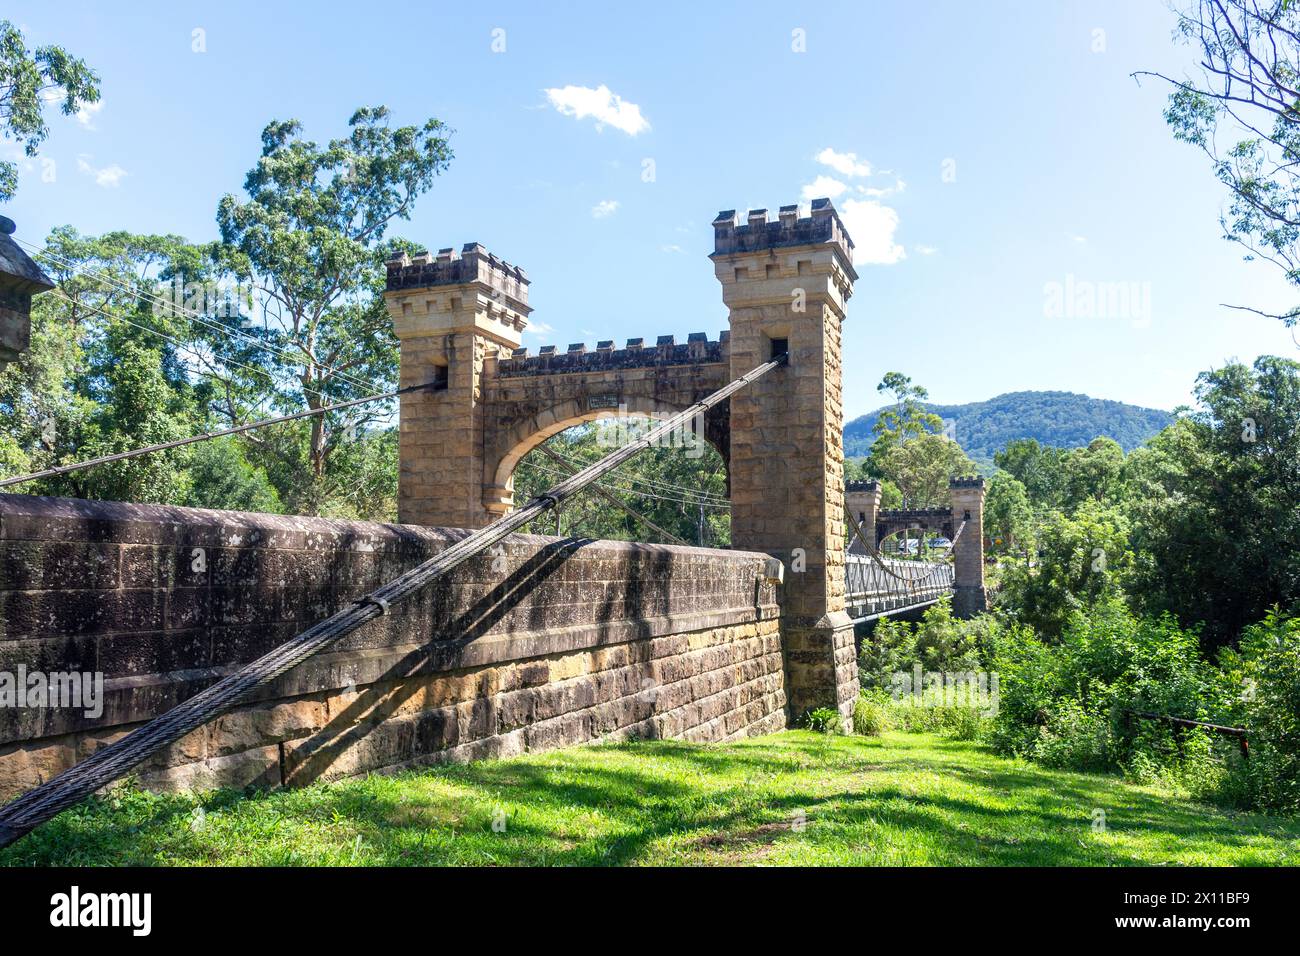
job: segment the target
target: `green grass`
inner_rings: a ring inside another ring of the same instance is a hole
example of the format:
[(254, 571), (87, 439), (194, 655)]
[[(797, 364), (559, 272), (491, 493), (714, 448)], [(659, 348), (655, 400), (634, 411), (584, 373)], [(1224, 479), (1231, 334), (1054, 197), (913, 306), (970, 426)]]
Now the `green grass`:
[[(620, 864), (987, 865), (1290, 865), (1300, 863), (1300, 820), (1230, 813), (1110, 777), (1051, 770), (995, 756), (981, 745), (921, 734), (891, 733), (878, 738), (838, 737), (796, 731), (725, 745), (696, 745), (666, 741), (597, 746), (258, 794), (154, 795), (128, 789), (59, 817), (0, 855), (0, 864), (118, 865), (587, 865)], [(1106, 814), (1104, 833), (1092, 827), (1098, 809)]]

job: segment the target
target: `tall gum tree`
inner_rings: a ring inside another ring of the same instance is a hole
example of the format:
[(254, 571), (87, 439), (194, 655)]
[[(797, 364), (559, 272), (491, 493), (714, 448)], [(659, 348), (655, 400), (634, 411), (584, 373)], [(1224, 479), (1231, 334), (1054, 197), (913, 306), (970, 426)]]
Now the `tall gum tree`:
[[(399, 354), (383, 302), (384, 261), (398, 244), (384, 237), (393, 220), (408, 218), (413, 203), (449, 165), (452, 155), (447, 126), (433, 118), (418, 126), (391, 127), (386, 107), (361, 107), (349, 120), (350, 134), (323, 146), (304, 138), (298, 120), (273, 121), (263, 129), (261, 157), (245, 179), (245, 199), (226, 194), (218, 206), (223, 271), (254, 288), (267, 318), (266, 341), (277, 349), (272, 360), (299, 385), (302, 406), (310, 408), (393, 388)], [(320, 485), (340, 436), (367, 423), (365, 419), (312, 418), (306, 456), (312, 480)]]

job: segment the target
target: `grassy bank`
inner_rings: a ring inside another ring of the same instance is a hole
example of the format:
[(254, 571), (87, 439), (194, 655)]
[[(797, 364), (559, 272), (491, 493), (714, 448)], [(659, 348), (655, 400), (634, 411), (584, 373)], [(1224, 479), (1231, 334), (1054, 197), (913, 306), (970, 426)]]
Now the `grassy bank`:
[(66, 814), (0, 854), (0, 864), (135, 865), (642, 865), (675, 864), (916, 865), (1290, 865), (1300, 863), (1300, 820), (1228, 813), (1111, 777), (1050, 770), (996, 756), (980, 745), (921, 734), (891, 733), (879, 738), (833, 737), (798, 730), (725, 746), (654, 742), (588, 747), (249, 796), (224, 791), (195, 797), (125, 791)]

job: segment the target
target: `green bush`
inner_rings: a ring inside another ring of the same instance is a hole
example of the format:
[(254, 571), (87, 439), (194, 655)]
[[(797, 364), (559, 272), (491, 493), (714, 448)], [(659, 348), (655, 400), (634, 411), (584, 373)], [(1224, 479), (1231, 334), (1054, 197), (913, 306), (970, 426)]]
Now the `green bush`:
[(1228, 668), (1240, 676), (1244, 692), (1238, 706), (1250, 746), (1250, 758), (1235, 765), (1234, 779), (1228, 783), (1234, 794), (1258, 809), (1290, 813), (1300, 812), (1300, 618), (1283, 619), (1275, 609), (1260, 623), (1245, 630), (1235, 662), (1231, 653), (1225, 656), (1237, 666)]
[(1079, 701), (1066, 698), (1052, 702), (1045, 715), (1044, 723), (1037, 728), (1037, 734), (1025, 755), (1050, 767), (1097, 771), (1111, 770), (1115, 768), (1109, 719), (1085, 709)]
[(974, 740), (983, 738), (988, 731), (989, 719), (979, 708), (965, 705), (953, 705), (931, 695), (923, 695), (920, 699), (909, 697), (890, 701), (888, 712), (892, 725), (909, 733), (933, 733), (961, 740)]
[(827, 734), (837, 733), (842, 730), (842, 718), (836, 709), (823, 707), (815, 709), (807, 713), (805, 717), (805, 726), (811, 730)]
[(1074, 615), (1122, 595), (1122, 587), (1133, 563), (1128, 537), (1129, 527), (1127, 520), (1119, 511), (1094, 501), (1086, 501), (1070, 516), (1055, 511), (1047, 515), (1039, 532), (1039, 554), (1034, 566), (1011, 564), (1002, 578), (997, 600), (999, 605), (1014, 608), (1019, 620), (1047, 638), (1055, 638), (1063, 632)]
[(859, 659), (859, 674), (862, 687), (890, 690), (894, 674), (909, 673), (917, 663), (925, 671), (967, 672), (983, 670), (990, 648), (1004, 625), (996, 616), (987, 614), (964, 620), (953, 617), (950, 601), (944, 600), (928, 609), (918, 623), (883, 619), (877, 622), (871, 634), (863, 641)]
[(863, 691), (855, 702), (852, 718), (853, 733), (865, 736), (877, 736), (893, 728), (888, 698), (881, 692), (870, 693)]
[[(1162, 721), (1137, 717), (1137, 711), (1221, 723), (1234, 722), (1234, 694), (1239, 694), (1245, 672), (1254, 670), (1257, 656), (1234, 658), (1219, 670), (1201, 658), (1197, 633), (1179, 628), (1169, 616), (1157, 618), (1135, 616), (1119, 598), (1109, 598), (1071, 614), (1058, 642), (1046, 643), (1027, 630), (1005, 629), (994, 652), (994, 666), (1000, 677), (1000, 705), (987, 737), (996, 750), (1061, 768), (1119, 772), (1141, 781), (1171, 783), (1197, 796), (1262, 806), (1273, 805), (1250, 793), (1260, 787), (1240, 778), (1242, 772), (1258, 773), (1272, 779), (1286, 774), (1259, 760), (1259, 770), (1241, 767), (1233, 741), (1200, 729), (1176, 728)], [(1267, 705), (1268, 713), (1285, 709)]]

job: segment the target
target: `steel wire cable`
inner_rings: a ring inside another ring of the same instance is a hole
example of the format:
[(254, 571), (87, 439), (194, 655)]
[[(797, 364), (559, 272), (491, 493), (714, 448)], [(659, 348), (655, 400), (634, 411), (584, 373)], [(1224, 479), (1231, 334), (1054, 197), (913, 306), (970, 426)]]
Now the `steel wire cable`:
[[(297, 362), (310, 357), (305, 355), (297, 356), (274, 344), (262, 341), (240, 330), (223, 325), (196, 311), (156, 295), (135, 288), (101, 271), (85, 268), (79, 269), (74, 261), (24, 240), (15, 240), (33, 251), (34, 255), (52, 260), (74, 271), (74, 276), (84, 277), (88, 275), (153, 304), (162, 304), (217, 331), (230, 335), (236, 335), (260, 347), (265, 348), (289, 360)], [(347, 380), (355, 386), (370, 389), (375, 385), (355, 377), (346, 372), (319, 362), (313, 362), (317, 367)]]
[(788, 360), (785, 354), (759, 366), (632, 442), (571, 476), (521, 507), (460, 539), (434, 557), (370, 593), (120, 739), (96, 751), (90, 757), (0, 808), (0, 848), (7, 846), (31, 830), (123, 776), (154, 753), (202, 725), (249, 700), (256, 691), (370, 621), (387, 613), (389, 608), (563, 502), (606, 473), (614, 469), (691, 416), (710, 408)]

